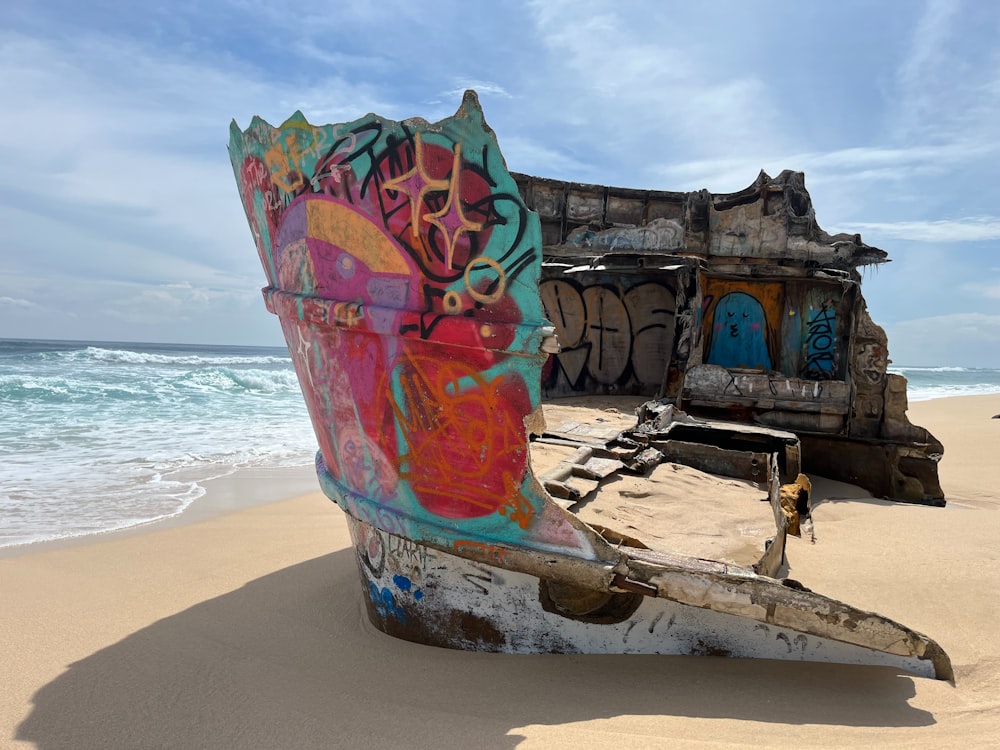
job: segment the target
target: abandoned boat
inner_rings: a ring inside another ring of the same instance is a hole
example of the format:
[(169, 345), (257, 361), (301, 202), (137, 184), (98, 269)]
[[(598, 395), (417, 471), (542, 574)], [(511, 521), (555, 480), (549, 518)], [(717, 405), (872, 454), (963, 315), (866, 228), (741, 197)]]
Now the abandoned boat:
[[(886, 336), (867, 317), (856, 268), (886, 257), (854, 236), (828, 236), (818, 228), (800, 173), (766, 176), (732, 196), (614, 189), (509, 174), (474, 92), (468, 92), (455, 116), (432, 124), (417, 118), (398, 123), (372, 114), (347, 124), (312, 126), (298, 112), (276, 129), (257, 117), (244, 132), (232, 124), (229, 155), (266, 278), (265, 304), (280, 320), (318, 439), (317, 469), (323, 491), (347, 514), (370, 620), (389, 635), (434, 645), (490, 651), (693, 654), (884, 665), (923, 676), (952, 680), (950, 660), (934, 640), (889, 619), (816, 593), (782, 575), (786, 534), (808, 516), (808, 480), (802, 470), (853, 481), (879, 494), (917, 502), (943, 502), (935, 468), (941, 444), (905, 419), (905, 381), (886, 373)], [(691, 507), (683, 487), (714, 481), (712, 507)], [(721, 533), (692, 534), (692, 514)]]

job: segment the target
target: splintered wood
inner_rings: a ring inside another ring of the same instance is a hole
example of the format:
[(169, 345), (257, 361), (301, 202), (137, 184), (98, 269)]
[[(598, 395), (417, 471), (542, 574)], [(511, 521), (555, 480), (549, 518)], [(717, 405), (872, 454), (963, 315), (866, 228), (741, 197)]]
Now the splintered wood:
[(605, 443), (614, 440), (622, 430), (634, 428), (638, 421), (634, 410), (649, 398), (640, 396), (584, 396), (582, 397), (562, 398), (542, 405), (546, 426), (546, 434), (582, 442)]
[(718, 476), (676, 463), (663, 463), (641, 476), (620, 471), (602, 476), (588, 476), (587, 461), (574, 441), (589, 447), (611, 442), (621, 431), (636, 425), (632, 412), (642, 398), (584, 397), (543, 404), (547, 427), (545, 435), (565, 444), (532, 442), (531, 458), (534, 475), (558, 479), (580, 495), (556, 499), (586, 523), (597, 525), (637, 539), (653, 550), (751, 566), (763, 555), (765, 542), (775, 534), (774, 514), (767, 500), (767, 489), (739, 480)]

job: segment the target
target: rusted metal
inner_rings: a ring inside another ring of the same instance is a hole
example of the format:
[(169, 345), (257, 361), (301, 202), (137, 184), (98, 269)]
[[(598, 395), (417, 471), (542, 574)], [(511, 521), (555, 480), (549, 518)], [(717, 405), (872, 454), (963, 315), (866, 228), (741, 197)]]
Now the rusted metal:
[[(830, 237), (817, 228), (800, 175), (785, 173), (728, 196), (620, 190), (509, 175), (473, 91), (454, 116), (433, 124), (418, 119), (396, 122), (372, 115), (341, 125), (312, 126), (298, 113), (276, 129), (256, 117), (245, 132), (232, 125), (230, 151), (240, 193), (268, 281), (264, 302), (279, 317), (318, 439), (317, 470), (322, 488), (347, 514), (370, 620), (390, 635), (435, 645), (512, 652), (684, 653), (881, 664), (927, 676), (952, 678), (948, 657), (932, 640), (879, 615), (860, 611), (780, 579), (788, 523), (780, 501), (781, 471), (798, 470), (799, 442), (781, 429), (782, 420), (731, 428), (689, 417), (664, 402), (643, 407), (643, 424), (618, 406), (594, 414), (578, 404), (547, 428), (541, 395), (643, 394), (743, 413), (793, 415), (822, 434), (874, 440), (870, 425), (850, 421), (851, 408), (876, 392), (853, 384), (858, 366), (881, 378), (877, 331), (860, 315), (853, 268), (885, 257), (855, 237)], [(632, 473), (650, 474), (666, 466), (661, 447), (710, 468), (750, 474), (775, 524), (748, 564), (681, 554), (657, 546), (644, 530), (586, 522), (546, 492), (560, 487), (576, 510), (591, 490)], [(705, 316), (754, 312), (753, 291), (782, 314), (795, 310), (847, 343), (834, 352), (779, 329), (713, 348)], [(531, 436), (538, 444), (576, 453), (537, 479), (529, 458)], [(901, 449), (894, 469), (911, 490), (922, 454)], [(910, 428), (892, 419), (879, 439), (909, 446)], [(779, 377), (770, 371), (784, 345), (797, 372)], [(711, 462), (685, 445), (694, 433), (715, 450)], [(889, 379), (882, 416), (900, 403), (897, 385)], [(859, 365), (854, 339), (863, 339), (871, 356)]]

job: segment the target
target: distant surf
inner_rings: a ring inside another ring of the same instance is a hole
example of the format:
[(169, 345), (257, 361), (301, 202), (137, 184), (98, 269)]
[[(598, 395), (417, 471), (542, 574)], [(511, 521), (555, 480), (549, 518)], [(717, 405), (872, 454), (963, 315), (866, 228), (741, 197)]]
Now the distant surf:
[(176, 515), (205, 492), (204, 481), (246, 467), (286, 467), (312, 464), (316, 443), (291, 363), (285, 348), (0, 340), (0, 547), (120, 529)]
[(1000, 369), (980, 368), (970, 368), (950, 366), (900, 366), (892, 365), (888, 371), (906, 376), (908, 383), (908, 400), (912, 402), (954, 396), (1000, 393)]

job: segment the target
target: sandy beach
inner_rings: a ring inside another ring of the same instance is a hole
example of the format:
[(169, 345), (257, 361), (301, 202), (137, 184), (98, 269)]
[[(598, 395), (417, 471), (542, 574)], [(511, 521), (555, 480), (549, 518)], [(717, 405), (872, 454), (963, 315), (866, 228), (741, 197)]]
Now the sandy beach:
[(355, 563), (342, 513), (317, 491), (290, 500), (245, 506), (238, 497), (268, 498), (254, 478), (215, 489), (216, 512), (189, 512), (176, 522), (59, 545), (32, 545), (0, 557), (0, 746), (42, 748), (250, 748), (777, 747), (996, 747), (1000, 733), (1000, 604), (1000, 512), (998, 471), (1000, 395), (942, 399), (911, 404), (910, 419), (932, 431), (946, 446), (940, 474), (949, 504), (945, 509), (884, 502), (848, 485), (818, 480), (814, 514), (816, 541), (789, 540), (790, 575), (815, 590), (879, 612), (934, 637), (953, 658), (956, 684), (908, 676), (883, 668), (687, 657), (637, 656), (509, 656), (447, 651), (394, 640), (373, 629), (364, 614)]

